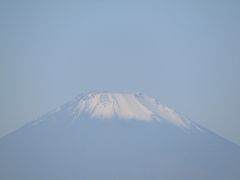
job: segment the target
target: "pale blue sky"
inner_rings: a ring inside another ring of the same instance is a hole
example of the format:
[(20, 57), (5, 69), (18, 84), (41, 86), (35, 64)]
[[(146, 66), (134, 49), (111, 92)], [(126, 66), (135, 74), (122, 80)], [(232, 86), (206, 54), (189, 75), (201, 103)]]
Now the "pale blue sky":
[(138, 91), (157, 98), (161, 102), (200, 124), (235, 142), (240, 144), (240, 55), (240, 4), (238, 0), (220, 0), (178, 1), (124, 0), (112, 1), (108, 0), (72, 1), (59, 1), (1, 0), (0, 5), (0, 84), (1, 88), (0, 99), (0, 136), (40, 116), (59, 105), (73, 98), (81, 92), (99, 91), (133, 92)]

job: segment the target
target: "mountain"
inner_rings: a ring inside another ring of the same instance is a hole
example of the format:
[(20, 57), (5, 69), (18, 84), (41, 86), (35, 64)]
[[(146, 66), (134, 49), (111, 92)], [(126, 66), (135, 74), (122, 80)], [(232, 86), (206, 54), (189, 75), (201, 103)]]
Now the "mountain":
[(232, 143), (191, 121), (184, 118), (168, 107), (164, 106), (155, 99), (144, 95), (140, 93), (131, 94), (123, 93), (105, 93), (89, 93), (80, 95), (73, 100), (59, 107), (45, 115), (10, 134), (0, 139), (0, 179), (3, 180), (162, 180), (240, 180), (240, 147)]

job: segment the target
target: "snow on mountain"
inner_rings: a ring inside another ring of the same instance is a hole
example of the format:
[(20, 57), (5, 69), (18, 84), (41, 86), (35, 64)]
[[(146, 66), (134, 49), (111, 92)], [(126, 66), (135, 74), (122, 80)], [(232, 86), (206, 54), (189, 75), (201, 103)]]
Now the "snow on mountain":
[(83, 94), (30, 123), (0, 139), (0, 180), (27, 180), (38, 179), (51, 180), (55, 179), (60, 180), (77, 180), (81, 179), (88, 180), (111, 180), (116, 179), (123, 180), (157, 180), (161, 179), (168, 180), (224, 180), (228, 179), (233, 180), (240, 180), (240, 147), (203, 128), (191, 121), (185, 119), (179, 115), (173, 110), (160, 104), (156, 99), (146, 96), (140, 93), (131, 94), (123, 93), (88, 93)]
[(89, 93), (81, 96), (78, 100), (77, 106), (74, 111), (78, 114), (85, 113), (89, 114), (91, 117), (95, 118), (110, 119), (114, 117), (121, 119), (134, 119), (148, 122), (162, 119), (177, 126), (184, 128), (190, 128), (190, 121), (183, 118), (179, 115), (173, 110), (165, 106), (164, 106), (155, 99), (151, 97), (144, 95), (140, 93), (131, 93), (133, 94), (127, 93)]

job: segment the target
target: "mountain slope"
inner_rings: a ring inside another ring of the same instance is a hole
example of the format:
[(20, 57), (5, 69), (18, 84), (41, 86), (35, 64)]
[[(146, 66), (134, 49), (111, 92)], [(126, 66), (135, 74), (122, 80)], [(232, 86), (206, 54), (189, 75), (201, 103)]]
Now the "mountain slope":
[(73, 180), (77, 179), (92, 180), (110, 180), (114, 179), (125, 180), (157, 180), (161, 179), (168, 180), (211, 180), (215, 179), (220, 180), (238, 180), (240, 177), (239, 166), (240, 168), (240, 148), (233, 144), (188, 120), (184, 119), (171, 109), (162, 105), (154, 99), (140, 94), (100, 93), (92, 93), (90, 94), (85, 94), (47, 114), (35, 121), (0, 139), (0, 179), (3, 180), (42, 180), (65, 180), (69, 179)]

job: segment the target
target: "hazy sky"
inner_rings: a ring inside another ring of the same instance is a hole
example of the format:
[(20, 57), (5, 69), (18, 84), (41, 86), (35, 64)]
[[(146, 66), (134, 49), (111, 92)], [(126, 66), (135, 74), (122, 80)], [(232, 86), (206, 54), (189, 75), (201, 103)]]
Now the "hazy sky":
[(239, 144), (240, 144), (240, 25), (240, 1), (227, 0), (171, 1), (112, 0), (66, 1), (0, 0), (0, 85), (1, 89), (0, 98), (0, 137), (29, 121), (33, 120), (59, 105), (72, 99), (81, 92), (98, 91), (133, 92), (138, 91), (157, 98), (160, 102), (174, 109), (190, 119)]

